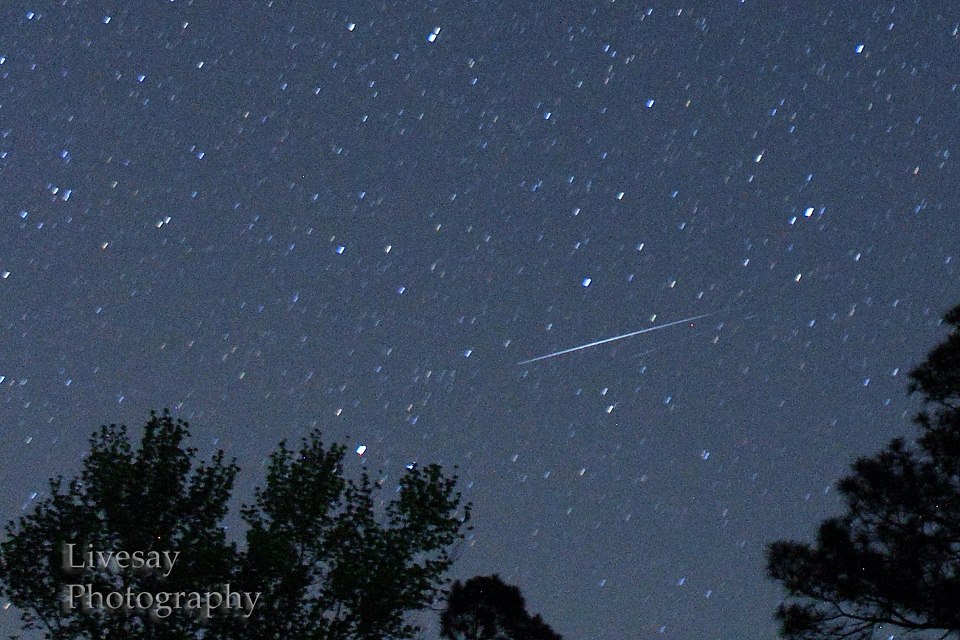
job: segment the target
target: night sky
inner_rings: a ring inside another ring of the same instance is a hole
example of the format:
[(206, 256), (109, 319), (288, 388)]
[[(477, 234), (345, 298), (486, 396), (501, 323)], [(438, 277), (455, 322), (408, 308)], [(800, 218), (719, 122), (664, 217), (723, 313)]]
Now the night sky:
[[(906, 397), (907, 373), (946, 334), (939, 317), (960, 299), (960, 174), (960, 6), (948, 1), (815, 3), (720, 0), (711, 3), (557, 2), (362, 3), (279, 0), (4, 2), (0, 43), (0, 517), (15, 519), (43, 497), (49, 476), (78, 472), (90, 432), (104, 422), (142, 426), (153, 408), (187, 419), (204, 457), (220, 446), (240, 462), (239, 501), (262, 480), (264, 459), (282, 437), (296, 440), (315, 427), (349, 447), (350, 463), (394, 481), (411, 461), (457, 466), (465, 496), (475, 504), (474, 531), (458, 550), (455, 577), (495, 573), (521, 587), (530, 607), (568, 639), (772, 639), (781, 590), (764, 576), (764, 546), (784, 536), (811, 539), (819, 521), (841, 509), (833, 486), (856, 456), (872, 453), (894, 435), (910, 435), (918, 400)], [(520, 361), (704, 314), (713, 315), (527, 364)], [(4, 632), (18, 627), (13, 608), (0, 612)]]

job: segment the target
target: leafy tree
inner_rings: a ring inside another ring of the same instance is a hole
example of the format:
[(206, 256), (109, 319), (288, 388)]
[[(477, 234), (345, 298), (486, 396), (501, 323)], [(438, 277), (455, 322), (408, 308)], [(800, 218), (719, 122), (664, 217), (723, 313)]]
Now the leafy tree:
[(451, 564), (450, 546), (461, 538), (470, 509), (468, 504), (459, 515), (461, 495), (455, 492), (455, 480), (444, 477), (439, 466), (410, 466), (400, 481), (396, 498), (384, 507), (384, 524), (377, 523), (373, 484), (365, 473), (357, 483), (341, 477), (345, 448), (341, 446), (324, 447), (317, 436), (305, 441), (296, 457), (282, 443), (271, 459), (265, 489), (257, 491), (255, 503), (244, 509), (243, 515), (249, 526), (247, 549), (240, 564), (238, 583), (263, 592), (262, 602), (250, 623), (236, 630), (237, 638), (311, 638), (372, 640), (413, 637), (420, 629), (404, 620), (404, 612), (427, 608), (438, 595), (444, 573)]
[(518, 587), (504, 583), (497, 575), (473, 577), (465, 583), (455, 582), (449, 593), (446, 607), (441, 616), (441, 636), (449, 640), (563, 640), (538, 615), (532, 616), (526, 611), (526, 605)]
[[(282, 638), (286, 639), (411, 638), (418, 630), (404, 614), (427, 607), (436, 598), (451, 560), (449, 549), (463, 534), (470, 511), (455, 491), (455, 479), (445, 477), (437, 465), (411, 469), (402, 476), (396, 496), (383, 506), (374, 497), (378, 488), (365, 473), (356, 481), (343, 477), (344, 446), (323, 446), (318, 431), (305, 438), (297, 455), (281, 444), (271, 458), (265, 485), (241, 512), (248, 526), (244, 548), (227, 541), (222, 524), (239, 467), (218, 451), (209, 462), (198, 462), (196, 449), (185, 446), (190, 428), (167, 413), (151, 413), (138, 449), (134, 450), (125, 426), (102, 427), (92, 438), (80, 475), (66, 483), (61, 476), (50, 481), (50, 494), (29, 514), (6, 526), (6, 538), (0, 545), (0, 593), (22, 611), (24, 630), (39, 631), (47, 639), (114, 638)], [(206, 621), (180, 608), (159, 620), (140, 610), (121, 615), (102, 609), (64, 608), (60, 601), (66, 584), (90, 583), (94, 592), (215, 592), (228, 583), (234, 591), (262, 592), (246, 625), (219, 611)], [(64, 544), (74, 544), (78, 556), (85, 550), (181, 552), (167, 578), (155, 573), (84, 568), (79, 576), (64, 572)]]
[(920, 433), (914, 445), (899, 437), (878, 454), (858, 459), (838, 487), (847, 504), (846, 514), (822, 522), (815, 545), (792, 541), (778, 541), (767, 547), (768, 574), (785, 586), (789, 599), (776, 611), (784, 635), (791, 640), (838, 638), (861, 640), (911, 632), (945, 638), (960, 638), (960, 305), (948, 312), (943, 320), (952, 328), (947, 339), (928, 354), (926, 361), (911, 372), (910, 393), (920, 392), (925, 408), (914, 418)]
[(234, 552), (218, 522), (224, 517), (237, 469), (236, 464), (225, 462), (223, 453), (218, 451), (209, 464), (194, 465), (196, 450), (181, 446), (188, 433), (186, 424), (151, 412), (139, 450), (133, 452), (125, 426), (104, 426), (90, 440), (90, 452), (79, 475), (66, 484), (61, 476), (50, 481), (50, 497), (40, 502), (32, 513), (6, 525), (7, 538), (0, 546), (0, 587), (4, 596), (21, 610), (25, 629), (40, 629), (46, 638), (189, 637), (199, 628), (196, 620), (182, 614), (171, 615), (161, 629), (150, 630), (140, 616), (118, 616), (96, 609), (86, 613), (78, 607), (64, 611), (60, 599), (67, 584), (91, 583), (99, 594), (117, 590), (116, 575), (105, 571), (88, 572), (82, 576), (71, 576), (63, 571), (63, 544), (75, 544), (78, 556), (88, 545), (97, 550), (153, 550), (190, 549), (161, 588), (156, 575), (124, 575), (123, 586), (139, 591), (212, 589), (235, 564)]

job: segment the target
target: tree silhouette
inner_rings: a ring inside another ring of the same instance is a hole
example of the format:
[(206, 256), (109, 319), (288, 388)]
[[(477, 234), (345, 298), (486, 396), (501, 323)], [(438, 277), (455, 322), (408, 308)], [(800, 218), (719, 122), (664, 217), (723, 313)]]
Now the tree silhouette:
[[(180, 561), (162, 589), (210, 590), (235, 564), (234, 552), (218, 523), (224, 517), (237, 469), (234, 463), (226, 463), (221, 451), (208, 463), (194, 467), (195, 449), (180, 447), (187, 434), (187, 425), (152, 413), (138, 451), (132, 451), (125, 426), (104, 426), (92, 438), (81, 474), (65, 485), (62, 476), (50, 481), (50, 496), (38, 504), (32, 513), (6, 525), (7, 540), (0, 544), (0, 585), (4, 595), (21, 610), (25, 629), (39, 629), (49, 638), (188, 637), (197, 630), (197, 621), (177, 613), (164, 621), (164, 635), (147, 635), (142, 616), (114, 616), (95, 610), (85, 614), (79, 607), (65, 612), (60, 605), (64, 587), (72, 583), (92, 583), (97, 593), (116, 591), (115, 576), (106, 571), (90, 572), (79, 578), (63, 572), (62, 545), (72, 543), (82, 550), (88, 544), (99, 550), (191, 549), (189, 556)], [(160, 590), (157, 576), (129, 574), (123, 582), (138, 591)]]
[(452, 563), (449, 549), (462, 536), (471, 508), (460, 506), (461, 495), (455, 492), (455, 479), (444, 477), (439, 466), (409, 466), (400, 481), (396, 497), (384, 507), (385, 525), (378, 522), (373, 494), (374, 487), (366, 473), (355, 483), (341, 476), (345, 448), (338, 445), (326, 449), (316, 437), (304, 442), (296, 457), (282, 443), (271, 459), (265, 489), (257, 490), (255, 503), (242, 511), (249, 527), (247, 551), (243, 553), (237, 578), (240, 585), (263, 592), (263, 604), (248, 623), (234, 628), (237, 638), (308, 638), (372, 640), (413, 637), (420, 629), (405, 622), (405, 612), (427, 608), (439, 593), (442, 575)]
[[(294, 454), (282, 442), (270, 460), (265, 486), (257, 490), (253, 504), (241, 510), (248, 527), (244, 548), (227, 541), (222, 524), (239, 467), (218, 451), (209, 462), (198, 462), (196, 449), (184, 445), (190, 433), (187, 423), (151, 412), (138, 449), (133, 449), (125, 426), (102, 427), (92, 438), (80, 475), (66, 483), (61, 476), (50, 481), (50, 496), (38, 503), (33, 512), (6, 526), (6, 538), (0, 545), (0, 593), (22, 611), (23, 627), (50, 639), (99, 638), (234, 638), (335, 639), (412, 638), (418, 631), (405, 614), (431, 605), (443, 584), (442, 574), (451, 565), (450, 546), (462, 537), (471, 511), (455, 490), (455, 478), (446, 478), (437, 465), (409, 469), (401, 478), (394, 498), (387, 502), (375, 499), (378, 487), (364, 472), (357, 481), (343, 477), (344, 446), (325, 447), (315, 430)], [(93, 592), (209, 592), (229, 584), (234, 591), (261, 592), (248, 620), (216, 612), (205, 620), (184, 607), (159, 618), (145, 610), (125, 611), (126, 615), (95, 607), (89, 610), (61, 606), (66, 585), (90, 584)], [(64, 571), (64, 544), (73, 544), (77, 550), (181, 552), (165, 578), (157, 571), (125, 571), (112, 567), (80, 569), (77, 576)]]
[(852, 466), (852, 473), (841, 480), (838, 487), (847, 504), (846, 514), (821, 523), (815, 546), (793, 541), (777, 541), (767, 548), (768, 575), (783, 584), (790, 598), (776, 611), (784, 635), (791, 640), (842, 638), (857, 640), (891, 636), (895, 631), (936, 633), (937, 638), (960, 637), (960, 306), (956, 306), (943, 317), (952, 330), (946, 340), (929, 353), (926, 360), (911, 372), (909, 392), (922, 394), (925, 408), (914, 418), (920, 433), (913, 446), (898, 437), (875, 456), (858, 459)]
[(563, 640), (538, 615), (532, 616), (526, 611), (525, 602), (518, 587), (504, 583), (497, 575), (472, 577), (466, 583), (454, 582), (447, 599), (447, 605), (441, 616), (441, 636), (449, 640)]

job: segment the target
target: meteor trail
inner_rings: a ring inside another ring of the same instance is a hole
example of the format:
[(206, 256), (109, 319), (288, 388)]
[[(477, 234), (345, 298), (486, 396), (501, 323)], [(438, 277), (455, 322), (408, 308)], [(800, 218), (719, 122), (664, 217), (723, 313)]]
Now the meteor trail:
[(657, 330), (692, 321), (713, 315), (717, 312), (712, 312), (705, 314), (699, 315), (654, 326), (624, 334), (592, 342), (533, 358), (521, 361), (516, 364), (520, 365), (527, 364), (584, 349), (623, 339), (637, 335)]

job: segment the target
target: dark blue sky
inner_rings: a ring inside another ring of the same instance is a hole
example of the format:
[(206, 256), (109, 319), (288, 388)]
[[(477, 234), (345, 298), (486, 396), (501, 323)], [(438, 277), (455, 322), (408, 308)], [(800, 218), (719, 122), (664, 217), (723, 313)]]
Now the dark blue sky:
[[(779, 588), (764, 578), (762, 549), (775, 538), (813, 536), (817, 522), (840, 509), (832, 488), (852, 460), (911, 430), (905, 375), (943, 335), (938, 318), (959, 299), (960, 7), (951, 2), (514, 3), (202, 2), (16, 2), (3, 5), (0, 46), (0, 516), (9, 521), (44, 495), (48, 476), (77, 471), (90, 432), (104, 422), (142, 425), (150, 409), (168, 407), (191, 422), (203, 453), (222, 446), (241, 463), (241, 499), (261, 480), (261, 463), (277, 442), (321, 426), (328, 439), (367, 449), (354, 460), (395, 479), (410, 460), (458, 465), (466, 496), (475, 503), (475, 533), (462, 548), (455, 575), (498, 573), (522, 589), (531, 607), (567, 638), (772, 639)], [(529, 364), (522, 360), (707, 312), (707, 318)], [(16, 628), (13, 610), (0, 613), (4, 630)]]

